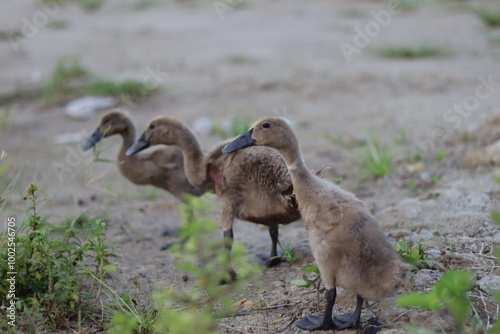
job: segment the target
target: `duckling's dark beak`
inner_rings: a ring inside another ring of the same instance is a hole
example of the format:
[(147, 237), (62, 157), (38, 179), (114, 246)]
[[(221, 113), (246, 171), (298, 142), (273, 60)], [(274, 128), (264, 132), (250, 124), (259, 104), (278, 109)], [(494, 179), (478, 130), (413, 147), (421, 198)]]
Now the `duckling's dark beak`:
[(231, 153), (236, 151), (247, 147), (256, 145), (256, 141), (252, 138), (253, 131), (253, 127), (251, 129), (247, 131), (228, 144), (222, 149), (222, 153)]
[(133, 145), (128, 148), (126, 152), (126, 156), (130, 156), (135, 154), (149, 147), (150, 146), (150, 142), (145, 138), (145, 133), (143, 133), (134, 143)]
[(86, 151), (93, 147), (102, 139), (103, 135), (100, 131), (98, 127), (87, 140), (83, 147), (81, 148), (85, 151)]

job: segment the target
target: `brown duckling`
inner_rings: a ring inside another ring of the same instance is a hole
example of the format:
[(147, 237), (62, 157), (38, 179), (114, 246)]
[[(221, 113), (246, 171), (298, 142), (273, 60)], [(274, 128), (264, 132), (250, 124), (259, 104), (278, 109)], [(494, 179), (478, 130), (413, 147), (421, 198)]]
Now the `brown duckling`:
[(278, 224), (289, 224), (300, 218), (291, 183), (291, 179), (283, 159), (277, 151), (266, 147), (258, 147), (228, 155), (222, 154), (221, 149), (227, 142), (217, 145), (205, 155), (201, 149), (198, 140), (191, 130), (182, 122), (176, 118), (168, 116), (164, 116), (153, 119), (145, 131), (135, 143), (127, 150), (126, 155), (132, 155), (152, 145), (162, 144), (178, 146), (184, 154), (184, 165), (188, 179), (195, 185), (204, 190), (213, 190), (219, 198), (224, 203), (220, 217), (227, 248), (231, 250), (233, 239), (233, 223), (235, 218), (268, 226), (272, 242), (270, 256), (260, 256), (265, 265), (272, 266), (282, 261), (277, 252), (278, 234)]
[(184, 195), (189, 194), (199, 196), (204, 192), (191, 184), (185, 174), (182, 152), (176, 147), (159, 147), (154, 150), (144, 152), (140, 155), (128, 156), (125, 153), (128, 147), (134, 143), (135, 137), (135, 128), (131, 120), (124, 112), (114, 109), (106, 113), (102, 116), (96, 129), (83, 146), (83, 150), (87, 150), (93, 147), (102, 139), (114, 135), (118, 134), (122, 136), (123, 142), (118, 154), (117, 160), (120, 162), (117, 166), (122, 175), (134, 184), (141, 185), (151, 185), (168, 191), (181, 201), (185, 201)]
[[(323, 316), (308, 315), (296, 323), (298, 327), (308, 330), (342, 329), (359, 326), (362, 306), (364, 299), (378, 300), (392, 295), (401, 287), (405, 285), (408, 273), (408, 266), (401, 261), (376, 220), (362, 201), (358, 199), (352, 194), (331, 183), (312, 174), (306, 167), (296, 138), (290, 126), (283, 119), (270, 117), (259, 120), (252, 128), (237, 138), (223, 149), (223, 153), (232, 153), (243, 148), (258, 145), (271, 147), (279, 151), (284, 158), (291, 176), (296, 198), (302, 218), (306, 226), (312, 251), (326, 288), (325, 296), (326, 300)], [(354, 313), (332, 317), (332, 310), (335, 302), (337, 285), (357, 295), (357, 305)]]

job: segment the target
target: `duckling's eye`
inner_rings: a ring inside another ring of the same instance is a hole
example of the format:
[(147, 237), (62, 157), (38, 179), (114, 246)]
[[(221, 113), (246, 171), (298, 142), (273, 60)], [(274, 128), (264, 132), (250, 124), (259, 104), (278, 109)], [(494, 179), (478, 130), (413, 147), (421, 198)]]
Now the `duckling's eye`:
[(155, 124), (153, 123), (152, 122), (149, 126), (149, 129), (154, 129), (155, 128)]
[(271, 126), (270, 123), (266, 122), (265, 121), (262, 125), (263, 128), (269, 128)]
[(106, 117), (103, 119), (103, 123), (108, 123), (110, 121), (110, 117)]

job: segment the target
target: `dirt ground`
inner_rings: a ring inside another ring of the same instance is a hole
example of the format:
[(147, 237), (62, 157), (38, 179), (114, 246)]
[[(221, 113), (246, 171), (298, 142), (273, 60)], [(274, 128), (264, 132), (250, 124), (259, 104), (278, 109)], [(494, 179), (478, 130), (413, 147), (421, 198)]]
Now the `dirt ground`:
[[(89, 13), (74, 3), (57, 4), (50, 8), (32, 0), (15, 0), (0, 4), (0, 95), (42, 85), (60, 58), (70, 55), (78, 56), (85, 67), (104, 78), (142, 80), (163, 88), (143, 101), (119, 105), (130, 112), (139, 133), (155, 115), (175, 115), (190, 125), (207, 116), (215, 126), (238, 114), (252, 121), (266, 115), (284, 116), (293, 121), (308, 165), (312, 170), (326, 169), (325, 176), (361, 197), (372, 209), (393, 241), (425, 239), (434, 248), (428, 252), (435, 270), (414, 272), (410, 288), (419, 292), (430, 288), (442, 271), (452, 268), (474, 271), (474, 287), (470, 297), (486, 325), (498, 318), (499, 306), (479, 282), (485, 277), (497, 276), (500, 272), (491, 248), (500, 242), (500, 233), (490, 220), (490, 212), (500, 206), (500, 189), (492, 180), (497, 168), (486, 164), (471, 168), (462, 163), (466, 155), (500, 139), (498, 127), (486, 139), (483, 124), (494, 125), (490, 120), (500, 113), (500, 45), (490, 37), (500, 35), (454, 1), (423, 2), (414, 9), (392, 12), (385, 1), (244, 1), (232, 1), (106, 0), (102, 8)], [(78, 121), (64, 114), (64, 105), (49, 106), (39, 99), (16, 100), (0, 106), (0, 112), (9, 110), (7, 126), (0, 131), (0, 148), (12, 162), (14, 172), (23, 167), (21, 178), (0, 217), (1, 225), (9, 216), (23, 217), (22, 191), (34, 180), (51, 200), (40, 214), (55, 222), (87, 211), (91, 216), (106, 215), (112, 225), (106, 232), (110, 241), (120, 245), (110, 283), (118, 290), (135, 289), (131, 281), (138, 279), (144, 293), (159, 282), (182, 285), (182, 273), (175, 270), (175, 259), (158, 249), (170, 239), (158, 236), (166, 226), (178, 226), (177, 200), (167, 192), (133, 185), (121, 176), (113, 164), (91, 163), (91, 154), (81, 152), (82, 137), (95, 129), (99, 115)], [(256, 301), (262, 296), (266, 307), (290, 304), (221, 320), (219, 330), (229, 333), (305, 333), (292, 324), (306, 312), (320, 313), (324, 299), (317, 300), (315, 290), (296, 287), (289, 282), (302, 276), (302, 266), (313, 263), (302, 222), (280, 228), (281, 239), (290, 243), (300, 259), (263, 272), (260, 283), (250, 286), (240, 295)], [(391, 306), (392, 299), (369, 303), (362, 317), (362, 327), (368, 328), (371, 317), (383, 324), (385, 333), (403, 333), (408, 323), (437, 330), (450, 327), (435, 313)], [(395, 152), (393, 171), (386, 178), (363, 177), (355, 143), (362, 142), (370, 131)], [(392, 59), (377, 55), (373, 50), (390, 45), (415, 45), (436, 44), (444, 51), (438, 56), (412, 59)], [(270, 244), (267, 228), (240, 221), (235, 225), (235, 239), (245, 243), (251, 252), (267, 252)], [(202, 147), (207, 150), (221, 139), (211, 133), (199, 132)], [(412, 172), (408, 154), (419, 151), (424, 165)], [(354, 298), (341, 294), (335, 313), (353, 306)], [(101, 156), (114, 160), (121, 140), (114, 138), (106, 141), (114, 145)], [(75, 143), (55, 144), (56, 135), (77, 134)], [(435, 156), (440, 149), (447, 153), (441, 162)], [(68, 167), (63, 174), (55, 166), (59, 163)], [(357, 49), (346, 57), (346, 46)], [(21, 32), (15, 40), (9, 36), (12, 31)]]

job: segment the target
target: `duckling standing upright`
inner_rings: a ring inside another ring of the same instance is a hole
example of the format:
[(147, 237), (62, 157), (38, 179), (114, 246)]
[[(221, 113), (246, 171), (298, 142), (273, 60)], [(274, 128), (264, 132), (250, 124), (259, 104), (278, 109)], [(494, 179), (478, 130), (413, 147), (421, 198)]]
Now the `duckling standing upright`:
[(201, 190), (190, 183), (185, 174), (182, 152), (176, 147), (159, 147), (155, 150), (138, 155), (127, 157), (125, 153), (128, 147), (132, 145), (135, 140), (135, 128), (131, 120), (121, 111), (114, 109), (104, 114), (101, 118), (97, 128), (83, 146), (83, 150), (87, 150), (94, 146), (103, 138), (118, 134), (122, 136), (123, 142), (118, 154), (118, 167), (122, 175), (126, 177), (131, 182), (138, 185), (152, 185), (168, 191), (181, 201), (185, 201), (184, 195), (189, 194), (199, 196), (203, 194)]
[[(365, 205), (352, 194), (312, 174), (306, 167), (296, 138), (291, 128), (284, 120), (277, 118), (265, 118), (260, 120), (250, 129), (224, 148), (222, 153), (230, 153), (249, 146), (260, 145), (275, 148), (283, 155), (291, 176), (295, 194), (303, 220), (306, 226), (312, 251), (321, 273), (326, 289), (325, 295), (326, 301), (323, 317), (308, 315), (296, 323), (298, 327), (308, 330), (342, 329), (359, 326), (362, 305), (365, 298), (375, 300), (390, 296), (405, 284), (409, 268), (401, 261), (376, 220)], [(337, 285), (357, 295), (357, 305), (354, 313), (332, 317), (332, 310), (335, 302)]]
[(225, 204), (221, 212), (221, 220), (227, 247), (230, 251), (233, 240), (233, 223), (235, 218), (268, 226), (272, 242), (270, 256), (261, 255), (262, 263), (272, 267), (283, 259), (277, 256), (278, 232), (278, 224), (289, 224), (300, 218), (292, 188), (291, 179), (283, 159), (279, 153), (274, 150), (264, 147), (257, 147), (231, 155), (222, 154), (221, 149), (227, 142), (218, 145), (205, 155), (196, 137), (186, 125), (174, 117), (164, 116), (153, 119), (146, 130), (141, 136), (127, 151), (127, 155), (132, 155), (152, 145), (162, 144), (167, 145), (177, 145), (183, 151), (186, 171), (189, 180), (195, 185), (205, 190), (214, 190), (216, 194)]

